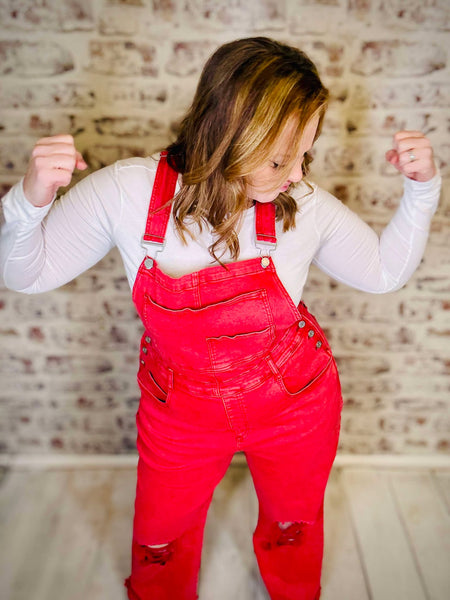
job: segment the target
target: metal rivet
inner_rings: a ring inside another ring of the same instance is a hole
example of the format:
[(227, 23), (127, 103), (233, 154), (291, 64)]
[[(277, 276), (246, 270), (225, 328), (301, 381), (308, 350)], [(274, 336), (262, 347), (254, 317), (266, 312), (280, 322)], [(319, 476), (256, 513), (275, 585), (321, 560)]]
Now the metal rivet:
[(145, 365), (145, 361), (143, 360), (142, 360), (139, 362), (143, 365)]
[(145, 337), (145, 342), (148, 343), (152, 342), (151, 341), (151, 338), (148, 336)]
[(147, 354), (148, 351), (146, 347), (143, 347), (142, 350), (143, 353), (146, 354)]
[(306, 324), (307, 323), (303, 320), (302, 320), (298, 323), (298, 327), (300, 328), (304, 328)]
[(261, 258), (261, 266), (264, 268), (268, 267), (270, 263), (270, 261), (269, 257), (265, 256)]
[(147, 269), (151, 269), (153, 266), (154, 262), (152, 258), (146, 258), (144, 262), (144, 264)]
[(322, 344), (321, 340), (320, 342), (319, 340), (316, 344), (316, 348), (319, 349), (321, 348)]
[(314, 335), (314, 330), (309, 330), (308, 333), (308, 337), (312, 338)]

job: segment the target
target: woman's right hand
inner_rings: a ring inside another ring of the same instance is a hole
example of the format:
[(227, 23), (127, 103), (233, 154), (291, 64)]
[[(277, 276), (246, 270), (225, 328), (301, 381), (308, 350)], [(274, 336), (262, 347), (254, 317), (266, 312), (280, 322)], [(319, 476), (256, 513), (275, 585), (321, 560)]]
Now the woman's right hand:
[(31, 157), (23, 183), (23, 190), (28, 201), (36, 207), (42, 207), (51, 203), (59, 187), (66, 186), (70, 183), (74, 169), (84, 170), (88, 166), (75, 147), (73, 137), (69, 135), (58, 135), (42, 138), (36, 144), (32, 152)]

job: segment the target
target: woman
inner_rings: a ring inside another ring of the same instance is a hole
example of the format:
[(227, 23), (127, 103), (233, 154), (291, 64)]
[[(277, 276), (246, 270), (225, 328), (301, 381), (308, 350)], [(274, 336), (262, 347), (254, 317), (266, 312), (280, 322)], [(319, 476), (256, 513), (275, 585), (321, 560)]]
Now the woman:
[(336, 366), (324, 333), (300, 299), (311, 261), (331, 276), (361, 290), (378, 293), (399, 289), (413, 273), (423, 254), (430, 220), (437, 204), (440, 185), (429, 141), (419, 132), (398, 132), (386, 157), (405, 177), (405, 191), (399, 208), (379, 240), (375, 233), (336, 199), (311, 183), (302, 182), (310, 161), (309, 152), (320, 131), (328, 96), (313, 63), (301, 51), (265, 38), (250, 38), (223, 45), (207, 61), (194, 99), (176, 141), (158, 158), (123, 160), (84, 179), (49, 210), (58, 187), (69, 183), (74, 169), (87, 167), (69, 135), (43, 139), (36, 144), (25, 178), (4, 198), (5, 225), (2, 234), (2, 272), (7, 287), (27, 293), (41, 292), (64, 284), (101, 259), (115, 245), (119, 247), (145, 333), (141, 341), (138, 379), (142, 395), (137, 417), (139, 459), (132, 554), (132, 573), (126, 582), (130, 600), (196, 599), (203, 529), (212, 494), (237, 450), (245, 453), (259, 500), (259, 520), (254, 536), (254, 547), (261, 573), (272, 600), (311, 600), (319, 598), (323, 540), (323, 496), (336, 451), (342, 402)]

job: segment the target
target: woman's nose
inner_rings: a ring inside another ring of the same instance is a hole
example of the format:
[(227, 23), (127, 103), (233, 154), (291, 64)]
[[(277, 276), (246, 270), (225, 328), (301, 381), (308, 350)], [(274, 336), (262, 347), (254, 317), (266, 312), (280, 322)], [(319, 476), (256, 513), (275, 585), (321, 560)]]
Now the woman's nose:
[(303, 176), (303, 160), (298, 160), (295, 164), (291, 170), (290, 174), (289, 175), (289, 180), (294, 183), (296, 183), (302, 180)]

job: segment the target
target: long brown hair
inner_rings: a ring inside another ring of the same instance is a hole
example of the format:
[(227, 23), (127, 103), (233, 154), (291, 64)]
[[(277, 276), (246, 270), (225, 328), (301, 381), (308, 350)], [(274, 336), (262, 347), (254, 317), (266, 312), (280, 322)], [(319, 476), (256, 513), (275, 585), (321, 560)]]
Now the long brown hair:
[[(205, 65), (191, 106), (181, 123), (177, 139), (168, 149), (168, 163), (182, 175), (182, 186), (174, 201), (174, 214), (177, 230), (184, 241), (189, 230), (186, 224), (187, 217), (201, 228), (203, 223), (209, 223), (217, 235), (216, 241), (210, 248), (211, 255), (217, 260), (216, 252), (219, 247), (228, 248), (234, 260), (238, 259), (239, 247), (237, 232), (241, 216), (248, 205), (246, 190), (246, 178), (267, 160), (277, 138), (290, 119), (294, 117), (297, 126), (292, 138), (293, 150), (291, 155), (295, 161), (303, 129), (313, 116), (319, 115), (319, 133), (328, 98), (328, 91), (323, 85), (313, 62), (300, 50), (264, 37), (257, 37), (233, 41), (218, 48)], [(273, 201), (277, 208), (277, 219), (282, 220), (285, 231), (295, 226), (296, 202), (287, 192), (281, 194)], [(302, 167), (306, 175), (311, 157), (307, 154)], [(290, 167), (290, 162), (280, 170), (280, 182)]]

